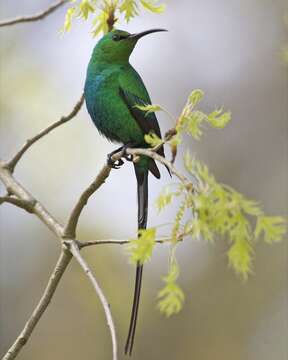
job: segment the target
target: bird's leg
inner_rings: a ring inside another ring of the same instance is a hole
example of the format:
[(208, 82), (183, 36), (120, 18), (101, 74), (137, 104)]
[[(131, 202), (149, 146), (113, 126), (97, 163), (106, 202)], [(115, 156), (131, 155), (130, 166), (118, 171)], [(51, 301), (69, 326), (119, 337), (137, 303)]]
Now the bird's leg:
[(128, 155), (126, 151), (128, 148), (132, 148), (136, 146), (135, 144), (129, 143), (127, 145), (126, 143), (123, 147), (123, 157), (128, 161), (133, 162), (133, 155), (129, 154)]
[(122, 159), (119, 159), (115, 161), (112, 158), (115, 154), (121, 151), (123, 151), (124, 146), (120, 146), (122, 147), (118, 148), (112, 152), (108, 154), (107, 159), (107, 165), (114, 169), (119, 169), (124, 163)]

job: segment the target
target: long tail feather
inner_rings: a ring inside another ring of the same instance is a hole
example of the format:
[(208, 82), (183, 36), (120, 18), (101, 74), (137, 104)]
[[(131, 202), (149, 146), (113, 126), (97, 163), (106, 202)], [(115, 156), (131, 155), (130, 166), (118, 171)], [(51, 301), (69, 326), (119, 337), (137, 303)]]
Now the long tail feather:
[[(137, 186), (138, 208), (138, 229), (145, 229), (147, 224), (148, 197), (148, 170), (144, 171), (140, 169), (135, 164), (135, 172), (137, 180)], [(134, 294), (133, 304), (132, 309), (129, 330), (127, 339), (125, 347), (125, 353), (131, 355), (134, 343), (134, 342), (139, 304), (141, 289), (143, 267), (144, 266), (137, 262)]]

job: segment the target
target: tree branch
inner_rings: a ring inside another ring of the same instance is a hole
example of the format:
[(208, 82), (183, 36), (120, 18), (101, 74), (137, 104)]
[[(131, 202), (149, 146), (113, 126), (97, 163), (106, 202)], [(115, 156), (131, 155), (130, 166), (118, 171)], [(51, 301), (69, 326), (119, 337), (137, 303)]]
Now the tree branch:
[[(80, 250), (81, 249), (87, 247), (101, 245), (116, 245), (114, 244), (122, 245), (126, 245), (132, 242), (131, 241), (131, 240), (112, 239), (109, 239), (105, 240), (96, 240), (81, 242), (83, 241), (77, 241), (77, 244)], [(155, 242), (158, 244), (162, 244), (167, 243), (171, 241), (171, 239), (167, 237), (166, 239), (166, 237), (162, 239), (157, 239)]]
[(110, 332), (112, 341), (113, 355), (113, 360), (117, 360), (117, 347), (116, 332), (111, 311), (110, 306), (103, 292), (91, 270), (86, 262), (80, 253), (80, 251), (76, 241), (71, 240), (69, 241), (65, 241), (66, 245), (85, 273), (92, 284), (100, 300), (104, 310), (107, 322)]
[(53, 4), (45, 10), (34, 15), (17, 17), (13, 19), (5, 20), (0, 21), (0, 27), (9, 26), (21, 23), (32, 22), (36, 21), (41, 20), (52, 13), (66, 3), (69, 0), (61, 0)]
[(35, 136), (30, 139), (28, 139), (24, 145), (22, 147), (11, 160), (6, 163), (5, 166), (8, 169), (13, 173), (15, 167), (24, 154), (33, 144), (46, 135), (56, 128), (74, 118), (80, 110), (83, 104), (84, 100), (84, 94), (82, 94), (81, 97), (72, 110), (68, 115), (64, 116), (62, 116), (59, 120), (52, 124)]
[(28, 321), (26, 323), (22, 331), (14, 343), (7, 352), (1, 360), (14, 360), (22, 348), (28, 341), (35, 327), (41, 318), (48, 306), (65, 271), (72, 257), (72, 255), (67, 249), (63, 249), (55, 267), (49, 279), (48, 283), (44, 292), (40, 300)]
[(25, 210), (30, 213), (32, 213), (34, 208), (35, 202), (26, 200), (19, 199), (13, 196), (3, 196), (5, 197), (0, 197), (0, 205), (7, 203), (14, 205)]

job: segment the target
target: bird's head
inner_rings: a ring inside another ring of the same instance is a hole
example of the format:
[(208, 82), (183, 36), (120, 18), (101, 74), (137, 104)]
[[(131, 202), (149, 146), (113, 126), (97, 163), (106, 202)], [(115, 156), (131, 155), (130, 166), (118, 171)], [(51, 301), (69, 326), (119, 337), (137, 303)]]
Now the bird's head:
[(104, 35), (95, 46), (92, 57), (98, 62), (111, 63), (122, 63), (128, 62), (130, 56), (138, 40), (144, 36), (155, 32), (168, 31), (163, 29), (153, 29), (134, 34), (131, 34), (125, 31), (116, 29)]

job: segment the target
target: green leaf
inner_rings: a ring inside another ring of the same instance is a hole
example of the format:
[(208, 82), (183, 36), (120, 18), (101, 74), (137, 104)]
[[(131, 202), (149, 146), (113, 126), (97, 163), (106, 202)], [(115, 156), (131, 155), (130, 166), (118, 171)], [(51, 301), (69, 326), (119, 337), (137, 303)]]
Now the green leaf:
[(208, 115), (207, 119), (211, 126), (215, 127), (216, 128), (223, 128), (230, 122), (231, 118), (231, 112), (223, 112), (223, 109), (221, 108), (212, 112)]
[(173, 197), (176, 194), (172, 192), (168, 186), (165, 186), (156, 200), (156, 205), (159, 212), (163, 210), (167, 205), (171, 204)]
[(93, 6), (92, 5), (89, 0), (82, 0), (79, 6), (80, 14), (80, 16), (84, 18), (84, 20), (87, 20), (89, 16), (89, 13), (94, 13), (95, 10)]
[(148, 133), (150, 134), (145, 134), (144, 137), (145, 142), (151, 146), (152, 147), (154, 147), (162, 144), (164, 142), (153, 132)]
[(122, 4), (119, 9), (121, 13), (125, 13), (125, 20), (128, 22), (134, 17), (138, 15), (138, 8), (136, 0), (124, 0)]
[(164, 4), (158, 5), (157, 6), (156, 1), (150, 0), (140, 0), (141, 3), (144, 8), (152, 12), (156, 13), (160, 13), (164, 12), (166, 7), (165, 6)]
[(204, 95), (204, 92), (200, 89), (196, 89), (194, 90), (193, 90), (189, 97), (189, 99), (188, 99), (190, 104), (194, 107), (201, 101)]
[(145, 116), (149, 115), (151, 113), (159, 111), (163, 111), (163, 109), (158, 105), (146, 104), (148, 105), (140, 105), (138, 104), (133, 107), (137, 108), (142, 111), (146, 112)]
[(264, 241), (269, 244), (274, 242), (278, 242), (282, 240), (287, 230), (287, 224), (286, 220), (282, 217), (278, 216), (259, 216), (257, 222), (255, 230), (255, 237), (256, 239), (260, 237), (263, 232), (264, 236)]
[(67, 32), (69, 32), (71, 30), (72, 20), (75, 15), (76, 9), (75, 7), (70, 7), (67, 11), (65, 17), (65, 19), (62, 31)]
[(236, 273), (240, 275), (245, 281), (251, 272), (252, 266), (253, 249), (249, 241), (243, 237), (239, 237), (233, 244), (229, 250), (228, 253), (229, 264), (232, 266)]
[(131, 241), (128, 246), (130, 254), (130, 258), (133, 263), (135, 263), (139, 262), (142, 264), (150, 259), (155, 245), (156, 229), (154, 228), (151, 228), (147, 229), (143, 229), (139, 230), (139, 235), (138, 239), (131, 240)]
[(187, 150), (184, 155), (184, 159), (183, 157), (185, 167), (186, 169), (189, 173), (193, 173), (194, 169), (194, 159), (192, 158), (190, 153), (189, 150)]
[(178, 313), (182, 309), (184, 300), (185, 299), (184, 294), (182, 290), (176, 282), (178, 278), (179, 274), (179, 269), (175, 260), (170, 267), (168, 275), (165, 277), (163, 279), (166, 285), (159, 291), (158, 296), (159, 300), (158, 305), (159, 311), (168, 317), (172, 315)]
[(109, 17), (109, 13), (104, 10), (97, 15), (93, 21), (93, 25), (92, 32), (93, 36), (95, 37), (102, 32), (105, 33), (109, 32), (108, 31), (108, 26), (107, 21)]

